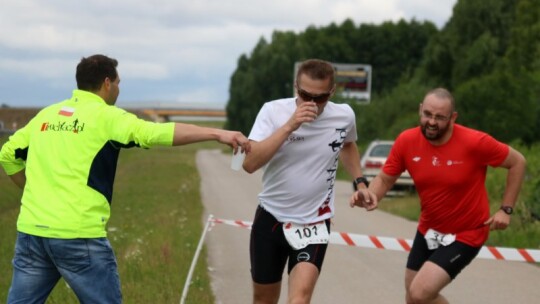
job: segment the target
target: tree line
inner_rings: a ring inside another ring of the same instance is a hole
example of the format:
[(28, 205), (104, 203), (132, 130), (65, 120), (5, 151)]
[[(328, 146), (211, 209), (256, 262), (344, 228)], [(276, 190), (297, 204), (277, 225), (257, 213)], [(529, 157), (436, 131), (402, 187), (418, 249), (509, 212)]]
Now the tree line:
[(341, 23), (320, 27), (310, 26), (304, 32), (274, 31), (269, 42), (261, 37), (249, 55), (244, 53), (238, 60), (236, 69), (231, 77), (229, 99), (226, 107), (227, 117), (226, 128), (249, 132), (259, 110), (265, 102), (293, 95), (293, 70), (295, 62), (311, 58), (318, 58), (336, 63), (363, 63), (372, 65), (372, 88), (371, 101), (367, 106), (337, 97), (333, 101), (350, 103), (356, 113), (359, 141), (364, 143), (376, 139), (392, 139), (406, 128), (416, 126), (418, 122), (418, 106), (427, 91), (435, 87), (447, 87), (455, 96), (458, 114), (458, 122), (487, 132), (503, 142), (519, 141), (527, 145), (538, 142), (540, 129), (540, 0), (459, 0), (454, 7), (452, 16), (443, 28), (439, 29), (429, 21), (420, 22), (416, 20), (357, 25), (350, 19)]

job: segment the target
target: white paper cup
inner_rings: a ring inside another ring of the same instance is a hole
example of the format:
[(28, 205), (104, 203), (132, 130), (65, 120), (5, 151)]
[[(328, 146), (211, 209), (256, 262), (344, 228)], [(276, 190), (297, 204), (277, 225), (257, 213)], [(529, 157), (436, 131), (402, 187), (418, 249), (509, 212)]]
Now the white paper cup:
[[(303, 125), (308, 126), (309, 126), (317, 119), (318, 115), (315, 118), (315, 120), (311, 122), (304, 122)], [(318, 108), (319, 107), (315, 106), (313, 108), (314, 113), (318, 113)]]
[(240, 151), (240, 147), (238, 151), (235, 155), (233, 150), (233, 153), (231, 163), (231, 169), (237, 171), (238, 171), (242, 168), (243, 162), (245, 158), (245, 153)]

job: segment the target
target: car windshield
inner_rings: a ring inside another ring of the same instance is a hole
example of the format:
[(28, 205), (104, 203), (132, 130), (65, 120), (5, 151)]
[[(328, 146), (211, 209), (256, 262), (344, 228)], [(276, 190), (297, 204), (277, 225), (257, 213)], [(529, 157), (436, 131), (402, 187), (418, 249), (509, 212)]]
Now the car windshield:
[(375, 157), (387, 157), (389, 153), (392, 146), (393, 145), (376, 145), (372, 150), (370, 154), (370, 156)]

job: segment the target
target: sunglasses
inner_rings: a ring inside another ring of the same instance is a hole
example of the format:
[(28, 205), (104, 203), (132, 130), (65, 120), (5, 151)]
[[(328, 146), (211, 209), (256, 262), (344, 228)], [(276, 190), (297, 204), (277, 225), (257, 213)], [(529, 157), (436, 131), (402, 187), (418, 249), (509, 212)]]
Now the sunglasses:
[(310, 101), (312, 100), (316, 103), (321, 103), (326, 102), (329, 98), (331, 94), (330, 92), (318, 95), (313, 95), (299, 88), (297, 90), (298, 94), (302, 100), (306, 101)]

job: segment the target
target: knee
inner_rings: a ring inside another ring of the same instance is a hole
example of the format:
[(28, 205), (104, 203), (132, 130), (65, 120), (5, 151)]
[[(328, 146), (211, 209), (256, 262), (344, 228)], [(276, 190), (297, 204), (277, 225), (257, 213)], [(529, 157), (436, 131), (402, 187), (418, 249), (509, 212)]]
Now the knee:
[(419, 304), (430, 303), (435, 299), (437, 298), (438, 294), (433, 294), (422, 288), (409, 288), (409, 289), (406, 294), (406, 303), (409, 304)]
[(311, 296), (309, 295), (297, 295), (289, 297), (288, 302), (288, 304), (309, 304), (311, 300)]
[(279, 294), (277, 297), (275, 295), (263, 294), (259, 293), (255, 293), (253, 296), (253, 303), (256, 304), (273, 304), (278, 303), (279, 298)]
[(254, 284), (253, 295), (253, 304), (273, 304), (278, 303), (279, 298), (280, 294), (280, 282), (275, 284)]

